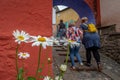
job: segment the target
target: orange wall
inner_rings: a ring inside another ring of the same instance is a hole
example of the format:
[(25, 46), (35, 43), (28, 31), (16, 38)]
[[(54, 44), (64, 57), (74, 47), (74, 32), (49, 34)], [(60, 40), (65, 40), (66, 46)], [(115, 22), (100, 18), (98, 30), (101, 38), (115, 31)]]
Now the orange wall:
[[(9, 32), (10, 33), (12, 33), (13, 30), (18, 29), (24, 30), (31, 33), (32, 34), (39, 34), (37, 33), (44, 35), (50, 36), (52, 31), (51, 24), (51, 15), (52, 7), (51, 9), (52, 3), (52, 1), (50, 0), (43, 0), (45, 1), (41, 0), (0, 0), (0, 17), (1, 15), (0, 20), (0, 32), (4, 33), (4, 34)], [(49, 31), (46, 31), (46, 27), (47, 29)], [(10, 35), (12, 34), (8, 34)], [(51, 7), (48, 7), (49, 6)]]
[[(0, 0), (0, 80), (16, 80), (15, 77), (16, 77), (15, 62), (15, 51), (16, 45), (14, 42), (14, 40), (12, 34), (13, 30), (19, 29), (17, 30), (23, 30), (27, 32), (32, 35), (38, 35), (47, 36), (51, 36), (52, 34), (52, 21), (51, 17), (52, 13), (52, 0)], [(38, 47), (31, 47), (31, 44), (22, 44), (20, 47), (20, 51), (24, 52), (24, 51), (30, 53), (31, 57), (25, 61), (25, 68), (28, 69), (28, 74), (26, 75), (34, 75), (35, 73), (37, 61), (38, 53)], [(46, 49), (48, 50), (43, 50), (42, 53), (46, 53), (47, 54), (42, 54), (42, 58), (40, 59), (44, 60), (40, 62), (42, 63), (46, 63), (45, 60), (47, 60), (47, 57), (45, 57), (46, 55), (50, 57), (51, 57), (52, 49), (50, 48)], [(45, 66), (44, 69), (43, 74), (45, 75), (47, 72), (44, 71), (48, 71), (48, 66)], [(21, 66), (20, 64), (19, 66)]]

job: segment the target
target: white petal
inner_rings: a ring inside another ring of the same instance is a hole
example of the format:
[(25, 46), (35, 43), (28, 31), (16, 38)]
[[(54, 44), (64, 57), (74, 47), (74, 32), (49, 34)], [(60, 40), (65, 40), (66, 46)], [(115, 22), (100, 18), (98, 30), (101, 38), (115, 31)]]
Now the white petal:
[(41, 36), (39, 34), (37, 38), (40, 38)]
[(42, 46), (45, 50), (46, 48), (46, 44), (44, 44), (46, 43), (42, 44)]
[(16, 30), (16, 34), (17, 36), (21, 34), (20, 33), (19, 30)]
[(18, 41), (18, 45), (19, 44), (22, 42)]
[(34, 46), (39, 46), (41, 44), (39, 42), (35, 42), (31, 45)]
[(17, 32), (13, 31), (13, 36), (16, 37), (16, 33)]

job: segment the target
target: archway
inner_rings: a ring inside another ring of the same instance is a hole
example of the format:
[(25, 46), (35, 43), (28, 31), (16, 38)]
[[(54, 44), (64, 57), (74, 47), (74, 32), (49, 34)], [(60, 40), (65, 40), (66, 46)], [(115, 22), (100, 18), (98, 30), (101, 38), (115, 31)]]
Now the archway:
[[(61, 5), (56, 5), (58, 6), (54, 6), (55, 12), (52, 13), (56, 15), (52, 15), (54, 16), (53, 19), (54, 23), (53, 21), (53, 35), (56, 36), (58, 32), (58, 23), (59, 25), (61, 18), (63, 20), (63, 24), (64, 23), (66, 28), (68, 28), (69, 24), (71, 23), (75, 23), (77, 27), (78, 26), (80, 25), (80, 19), (79, 21), (80, 18), (78, 13), (73, 9), (67, 6)], [(55, 25), (54, 26), (54, 24), (55, 24)], [(58, 36), (57, 35), (57, 37), (58, 37)]]
[(79, 14), (80, 18), (82, 17), (86, 17), (84, 16), (88, 17), (89, 21), (87, 22), (91, 22), (96, 24), (95, 19), (95, 17), (91, 9), (88, 5), (84, 0), (76, 0), (78, 1), (70, 0), (53, 0), (53, 6), (60, 5), (64, 5), (69, 7), (73, 9)]

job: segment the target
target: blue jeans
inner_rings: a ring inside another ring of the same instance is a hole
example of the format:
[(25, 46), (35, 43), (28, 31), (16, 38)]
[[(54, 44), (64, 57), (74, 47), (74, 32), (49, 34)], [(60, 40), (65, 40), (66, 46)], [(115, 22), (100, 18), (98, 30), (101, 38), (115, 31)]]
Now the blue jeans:
[(58, 31), (58, 36), (61, 38), (65, 37), (66, 33), (65, 29), (60, 29), (59, 33)]
[(70, 58), (72, 66), (75, 66), (74, 57), (75, 55), (78, 61), (80, 65), (81, 62), (82, 63), (81, 57), (79, 53), (80, 46), (76, 46), (74, 47), (70, 47)]

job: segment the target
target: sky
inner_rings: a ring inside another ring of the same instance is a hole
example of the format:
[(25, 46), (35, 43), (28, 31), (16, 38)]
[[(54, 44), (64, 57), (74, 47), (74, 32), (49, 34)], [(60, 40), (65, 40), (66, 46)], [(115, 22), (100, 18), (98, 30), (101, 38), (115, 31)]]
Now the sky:
[(62, 10), (68, 7), (66, 6), (59, 5), (59, 7), (58, 5), (59, 10)]

